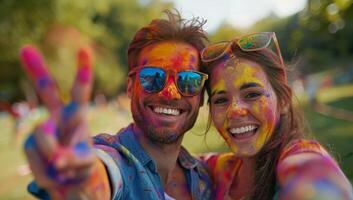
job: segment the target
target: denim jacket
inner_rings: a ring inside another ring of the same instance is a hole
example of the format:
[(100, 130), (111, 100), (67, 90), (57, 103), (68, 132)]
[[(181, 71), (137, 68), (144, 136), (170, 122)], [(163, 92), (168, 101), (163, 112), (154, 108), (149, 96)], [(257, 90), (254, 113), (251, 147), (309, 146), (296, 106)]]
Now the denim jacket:
[[(165, 200), (165, 195), (157, 169), (155, 162), (151, 158), (144, 150), (135, 137), (132, 128), (132, 124), (115, 135), (101, 134), (95, 137), (94, 138), (95, 147), (98, 149), (97, 152), (100, 158), (102, 159), (108, 170), (113, 192), (113, 199), (158, 199)], [(178, 161), (184, 170), (188, 184), (189, 190), (194, 200), (202, 200), (211, 198), (211, 184), (209, 176), (204, 166), (201, 162), (194, 158), (182, 147), (178, 157)]]

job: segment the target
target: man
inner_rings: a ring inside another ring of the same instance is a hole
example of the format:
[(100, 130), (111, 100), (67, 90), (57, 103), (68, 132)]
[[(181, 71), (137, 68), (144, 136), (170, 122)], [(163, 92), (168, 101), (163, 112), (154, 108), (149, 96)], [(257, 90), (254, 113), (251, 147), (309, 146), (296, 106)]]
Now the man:
[(72, 98), (72, 103), (66, 106), (62, 106), (57, 94), (55, 85), (46, 70), (35, 50), (26, 46), (22, 51), (22, 59), (28, 73), (35, 83), (36, 88), (50, 112), (52, 117), (36, 129), (25, 145), (26, 154), (36, 181), (29, 186), (29, 191), (41, 198), (66, 199), (210, 199), (210, 181), (207, 173), (201, 163), (192, 157), (181, 145), (183, 136), (195, 123), (200, 105), (203, 103), (203, 83), (207, 79), (207, 75), (198, 72), (200, 63), (199, 53), (204, 46), (206, 37), (202, 29), (203, 22), (196, 19), (189, 21), (181, 19), (180, 15), (166, 11), (168, 19), (153, 20), (148, 26), (144, 27), (137, 32), (130, 45), (128, 51), (129, 72), (127, 83), (127, 93), (131, 100), (131, 111), (135, 122), (115, 135), (102, 134), (94, 137), (94, 150), (93, 150), (84, 119), (91, 83), (90, 55), (84, 50), (79, 55), (79, 71), (73, 87)]

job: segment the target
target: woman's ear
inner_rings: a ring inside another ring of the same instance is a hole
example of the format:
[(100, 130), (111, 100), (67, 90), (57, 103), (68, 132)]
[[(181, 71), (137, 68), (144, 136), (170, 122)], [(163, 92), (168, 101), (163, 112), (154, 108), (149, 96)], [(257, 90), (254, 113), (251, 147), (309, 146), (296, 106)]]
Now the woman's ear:
[(283, 115), (287, 113), (289, 109), (289, 102), (281, 101), (280, 104), (280, 114)]

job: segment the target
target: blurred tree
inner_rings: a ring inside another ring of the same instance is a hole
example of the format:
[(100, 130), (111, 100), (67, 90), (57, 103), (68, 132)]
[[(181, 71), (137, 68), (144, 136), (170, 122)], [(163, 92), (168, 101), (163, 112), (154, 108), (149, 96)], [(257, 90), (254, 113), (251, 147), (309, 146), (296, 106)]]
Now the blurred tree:
[(291, 16), (284, 18), (280, 18), (271, 13), (268, 17), (264, 18), (249, 28), (245, 29), (237, 29), (226, 23), (222, 24), (216, 32), (210, 34), (211, 42), (223, 41), (247, 33), (267, 31), (275, 31), (279, 41), (284, 60), (289, 64), (296, 64), (295, 68), (302, 74), (308, 74), (330, 69), (335, 69), (344, 68), (348, 66), (353, 67), (353, 0), (308, 0), (307, 4), (304, 10)]
[(351, 0), (309, 0), (305, 9), (299, 13), (285, 19), (281, 20), (286, 23), (279, 23), (274, 26), (274, 30), (278, 33), (285, 58), (296, 56), (301, 60), (302, 65), (298, 66), (303, 73), (311, 73), (333, 68), (341, 68), (348, 65), (353, 62), (353, 40), (350, 35), (353, 35), (353, 8)]
[[(105, 92), (116, 92), (117, 87), (113, 88), (112, 85), (120, 86), (119, 91), (125, 91), (125, 76), (127, 69), (127, 47), (134, 34), (138, 29), (147, 24), (153, 19), (161, 16), (163, 9), (172, 8), (172, 3), (164, 3), (159, 0), (142, 1), (120, 0), (109, 1), (108, 9), (102, 9), (102, 12), (98, 12), (94, 15), (93, 20), (94, 23), (104, 28), (103, 34), (97, 37), (96, 40), (99, 45), (108, 48), (104, 55), (109, 52), (114, 54), (106, 56), (112, 65), (115, 60), (111, 58), (117, 57), (118, 61), (119, 73), (113, 73), (107, 71), (96, 74), (101, 78), (102, 82), (97, 82), (97, 84), (101, 84), (107, 86)], [(114, 82), (119, 81), (119, 84), (112, 84), (112, 80)], [(105, 78), (110, 74), (111, 78)]]
[(209, 39), (211, 43), (217, 42), (230, 40), (237, 36), (241, 35), (242, 34), (241, 30), (236, 29), (235, 27), (228, 23), (224, 22), (218, 27), (218, 29), (217, 30), (209, 35)]
[(146, 24), (152, 19), (161, 16), (161, 11), (172, 7), (172, 3), (166, 3), (159, 0), (102, 0), (98, 1), (92, 0), (42, 0), (22, 1), (0, 0), (0, 98), (10, 102), (24, 98), (22, 85), (27, 85), (18, 60), (18, 53), (21, 46), (27, 43), (34, 43), (42, 50), (50, 70), (53, 74), (62, 90), (64, 98), (68, 96), (70, 86), (74, 75), (76, 63), (75, 59), (77, 49), (84, 45), (92, 48), (96, 56), (95, 73), (95, 83), (94, 92), (104, 93), (109, 96), (115, 95), (125, 82), (126, 62), (126, 47), (137, 29)]
[(21, 91), (21, 85), (25, 83), (21, 79), (23, 76), (18, 59), (18, 50), (21, 46), (23, 44), (31, 42), (34, 43), (39, 43), (47, 28), (54, 18), (54, 11), (53, 13), (54, 6), (52, 1), (48, 0), (26, 1), (1, 0), (0, 3), (0, 77), (0, 99), (11, 102), (19, 98), (23, 98), (23, 94)]

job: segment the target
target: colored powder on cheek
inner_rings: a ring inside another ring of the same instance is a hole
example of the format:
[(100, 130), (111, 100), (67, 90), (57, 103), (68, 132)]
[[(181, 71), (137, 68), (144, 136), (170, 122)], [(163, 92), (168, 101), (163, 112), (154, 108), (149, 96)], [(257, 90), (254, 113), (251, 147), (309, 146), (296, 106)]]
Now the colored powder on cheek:
[[(222, 126), (224, 127), (220, 127), (219, 126), (218, 131), (222, 136), (223, 137), (227, 134), (225, 130), (227, 129), (225, 129), (226, 125)], [(225, 124), (226, 124), (226, 123), (225, 122)]]
[(273, 115), (277, 112), (275, 112), (276, 106), (275, 108), (273, 104), (271, 104), (272, 99), (261, 98), (260, 101), (259, 108), (259, 112), (260, 112), (264, 115), (265, 115), (264, 117), (270, 121), (274, 121), (272, 120), (276, 117)]
[(264, 127), (259, 131), (263, 130), (262, 131), (261, 133), (260, 131), (260, 134), (258, 138), (256, 140), (255, 146), (254, 148), (258, 150), (265, 144), (267, 136), (268, 138), (269, 136), (269, 130), (268, 126)]
[(262, 106), (256, 105), (252, 105), (251, 108), (252, 109), (254, 113), (259, 114), (260, 112), (260, 107)]
[(251, 108), (254, 113), (254, 114), (259, 115), (263, 115), (264, 113), (268, 113), (269, 108), (268, 107), (267, 99), (263, 97), (261, 97), (258, 102), (257, 102), (251, 106)]
[[(219, 131), (219, 132), (226, 141), (228, 145), (232, 151), (233, 153), (237, 153), (238, 152), (238, 148), (236, 144), (233, 141), (231, 137), (227, 131), (227, 128), (229, 125), (227, 120), (225, 120), (225, 121), (222, 128)], [(224, 113), (223, 114), (224, 116)]]
[(266, 141), (271, 136), (273, 132), (273, 128), (275, 127), (275, 123), (277, 123), (272, 119), (274, 118), (272, 108), (270, 108), (267, 102), (265, 99), (261, 99), (259, 107), (258, 112), (262, 114), (266, 123), (263, 123), (263, 128), (262, 126), (261, 131), (259, 137), (256, 142), (255, 148), (258, 149), (262, 147)]
[(222, 119), (224, 114), (225, 113), (217, 112), (212, 115), (214, 115), (214, 119)]

